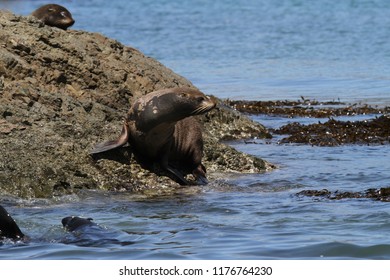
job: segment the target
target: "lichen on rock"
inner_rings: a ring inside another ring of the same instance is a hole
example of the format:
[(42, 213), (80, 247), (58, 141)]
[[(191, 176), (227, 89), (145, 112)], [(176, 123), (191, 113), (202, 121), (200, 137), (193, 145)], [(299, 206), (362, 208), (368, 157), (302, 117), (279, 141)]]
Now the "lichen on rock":
[[(0, 193), (15, 195), (22, 197), (50, 197), (74, 192), (80, 189), (123, 189), (137, 191), (168, 188), (176, 185), (170, 179), (145, 170), (132, 159), (130, 149), (126, 147), (114, 152), (111, 159), (94, 160), (88, 153), (95, 143), (110, 139), (120, 133), (123, 119), (133, 101), (146, 93), (165, 88), (183, 86), (195, 87), (192, 83), (164, 66), (153, 58), (147, 57), (137, 50), (123, 45), (117, 41), (96, 33), (74, 30), (65, 31), (54, 27), (45, 26), (38, 20), (32, 17), (19, 16), (0, 10)], [(241, 114), (227, 107), (221, 106), (216, 111), (200, 117), (205, 129), (205, 164), (212, 171), (259, 172), (267, 168), (267, 163), (259, 159), (241, 153), (221, 143), (220, 140), (248, 137), (262, 137), (267, 133), (264, 127), (250, 120)]]

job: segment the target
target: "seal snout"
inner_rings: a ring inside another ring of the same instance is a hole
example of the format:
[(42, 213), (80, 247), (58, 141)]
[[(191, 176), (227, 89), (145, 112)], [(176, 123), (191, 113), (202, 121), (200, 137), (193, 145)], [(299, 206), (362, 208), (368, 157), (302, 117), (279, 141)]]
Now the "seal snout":
[(211, 96), (206, 96), (207, 98), (207, 103), (210, 108), (210, 110), (216, 107), (217, 103), (217, 101), (215, 97)]
[(196, 109), (192, 111), (191, 115), (196, 115), (205, 113), (215, 108), (216, 106), (216, 102), (215, 98), (208, 96), (205, 95), (201, 97), (198, 97), (198, 101), (199, 103)]
[(73, 20), (71, 13), (70, 15), (70, 12), (66, 11), (62, 11), (61, 10), (60, 15), (63, 18), (59, 21), (61, 21), (62, 25), (68, 27), (72, 26), (75, 22), (74, 18)]
[(62, 13), (60, 14), (64, 17), (61, 21), (62, 25), (68, 27), (72, 26), (75, 22), (75, 20), (71, 17), (67, 17), (66, 15), (62, 15)]

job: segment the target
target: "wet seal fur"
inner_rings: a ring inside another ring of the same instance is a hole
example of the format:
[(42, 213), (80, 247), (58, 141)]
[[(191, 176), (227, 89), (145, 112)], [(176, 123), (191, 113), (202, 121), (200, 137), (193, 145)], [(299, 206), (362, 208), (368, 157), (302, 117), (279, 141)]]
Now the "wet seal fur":
[(148, 94), (136, 100), (130, 109), (124, 122), (122, 132), (118, 139), (101, 143), (95, 146), (91, 153), (92, 155), (104, 152), (121, 147), (127, 143), (131, 146), (136, 157), (142, 161), (157, 163), (175, 180), (182, 185), (187, 185), (191, 184), (183, 177), (187, 174), (192, 173), (196, 180), (197, 184), (207, 184), (206, 174), (206, 170), (201, 162), (203, 155), (203, 144), (202, 129), (199, 123), (193, 116), (205, 113), (213, 109), (216, 105), (215, 101), (198, 90), (189, 88), (173, 88), (156, 91)]
[(31, 15), (37, 18), (43, 22), (47, 25), (65, 30), (69, 27), (73, 25), (75, 21), (72, 17), (71, 13), (64, 7), (56, 4), (49, 4), (41, 7), (34, 11)]

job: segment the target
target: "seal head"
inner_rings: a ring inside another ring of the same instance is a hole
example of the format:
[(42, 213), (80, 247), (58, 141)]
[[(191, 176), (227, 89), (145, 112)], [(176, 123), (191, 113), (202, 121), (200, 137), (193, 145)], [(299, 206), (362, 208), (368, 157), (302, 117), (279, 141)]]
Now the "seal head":
[(215, 101), (198, 90), (189, 88), (174, 88), (156, 91), (148, 94), (135, 101), (128, 113), (124, 123), (121, 135), (117, 140), (105, 142), (97, 145), (90, 154), (95, 154), (111, 150), (122, 146), (129, 142), (135, 155), (142, 161), (155, 162), (159, 163), (161, 167), (174, 177), (175, 180), (182, 184), (190, 184), (184, 177), (184, 175), (192, 172), (198, 184), (206, 184), (207, 180), (205, 176), (206, 171), (201, 162), (203, 155), (203, 145), (202, 130), (200, 124), (193, 116), (205, 113), (213, 109), (216, 105)]
[(75, 22), (71, 14), (65, 7), (55, 4), (49, 4), (41, 7), (34, 11), (31, 15), (39, 19), (45, 23), (47, 25), (65, 30), (69, 27), (73, 25)]
[(130, 122), (134, 122), (135, 126), (141, 131), (147, 131), (163, 123), (169, 123), (176, 122), (187, 117), (202, 114), (210, 110), (216, 106), (215, 102), (198, 90), (187, 88), (174, 88), (153, 92), (142, 97), (136, 101), (128, 112), (127, 121)]
[(90, 218), (83, 218), (75, 216), (70, 216), (62, 219), (63, 228), (64, 226), (68, 231), (72, 232), (82, 227), (86, 226), (97, 225), (91, 221), (94, 219)]

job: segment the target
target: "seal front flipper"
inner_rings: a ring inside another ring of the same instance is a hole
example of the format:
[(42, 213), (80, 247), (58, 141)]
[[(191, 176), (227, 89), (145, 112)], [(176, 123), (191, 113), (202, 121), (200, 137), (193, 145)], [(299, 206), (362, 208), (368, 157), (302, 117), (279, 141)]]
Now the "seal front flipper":
[(128, 141), (129, 137), (129, 130), (126, 120), (123, 126), (121, 134), (117, 140), (112, 140), (97, 144), (94, 148), (90, 153), (91, 155), (100, 153), (115, 149), (125, 145)]
[(184, 177), (180, 171), (176, 170), (176, 169), (169, 166), (163, 166), (164, 169), (169, 172), (176, 178), (178, 183), (181, 185), (190, 185), (190, 184)]
[(0, 238), (21, 239), (25, 236), (9, 213), (1, 206), (0, 207)]
[[(170, 172), (177, 180), (176, 180), (179, 184), (184, 185), (192, 185), (188, 180), (184, 178), (183, 174), (178, 170), (170, 166), (166, 166), (168, 167), (164, 167), (166, 171)], [(204, 173), (200, 174), (198, 174), (194, 173), (195, 181), (196, 185), (206, 185), (209, 183)]]
[[(190, 183), (185, 179), (183, 174), (178, 170), (170, 165), (169, 164), (169, 159), (170, 151), (172, 148), (172, 143), (168, 143), (162, 150), (164, 150), (165, 151), (162, 156), (160, 160), (160, 165), (164, 170), (168, 172), (173, 176), (175, 181), (181, 185), (190, 185)], [(173, 179), (172, 176), (171, 179)]]
[(204, 165), (200, 163), (199, 163), (197, 167), (192, 171), (192, 173), (194, 176), (196, 180), (197, 185), (207, 185), (209, 182), (207, 178), (206, 177), (206, 169)]
[(199, 177), (198, 177), (196, 181), (197, 185), (207, 185), (209, 182), (207, 178), (203, 176)]

